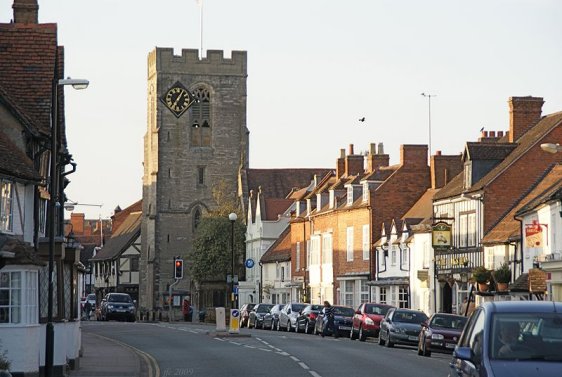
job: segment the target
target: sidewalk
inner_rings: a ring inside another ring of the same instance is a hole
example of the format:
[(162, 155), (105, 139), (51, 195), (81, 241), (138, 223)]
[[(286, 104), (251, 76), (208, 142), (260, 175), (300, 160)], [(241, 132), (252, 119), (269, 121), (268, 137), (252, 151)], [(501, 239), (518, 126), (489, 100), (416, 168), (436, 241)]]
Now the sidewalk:
[(149, 376), (149, 360), (131, 348), (120, 343), (98, 335), (86, 332), (82, 332), (82, 338), (83, 356), (80, 358), (78, 370), (70, 370), (68, 375), (72, 377), (77, 376), (81, 377), (108, 376), (114, 377), (119, 376)]

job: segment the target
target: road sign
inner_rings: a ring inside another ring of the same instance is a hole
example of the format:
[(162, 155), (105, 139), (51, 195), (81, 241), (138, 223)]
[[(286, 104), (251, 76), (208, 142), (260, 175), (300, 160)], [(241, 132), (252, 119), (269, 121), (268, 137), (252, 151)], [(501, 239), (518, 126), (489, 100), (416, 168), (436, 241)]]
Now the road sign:
[(255, 264), (254, 260), (250, 258), (245, 261), (245, 266), (248, 268), (252, 268)]

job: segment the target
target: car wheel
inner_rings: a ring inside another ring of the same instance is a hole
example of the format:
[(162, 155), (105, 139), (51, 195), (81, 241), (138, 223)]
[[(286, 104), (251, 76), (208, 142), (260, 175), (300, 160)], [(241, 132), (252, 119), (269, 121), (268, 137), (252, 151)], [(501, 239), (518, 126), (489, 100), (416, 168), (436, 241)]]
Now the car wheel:
[(359, 329), (359, 333), (358, 337), (361, 342), (364, 342), (366, 339), (367, 338), (362, 328), (362, 325)]
[(350, 340), (354, 340), (358, 338), (355, 336), (355, 332), (353, 326), (352, 327), (350, 333)]

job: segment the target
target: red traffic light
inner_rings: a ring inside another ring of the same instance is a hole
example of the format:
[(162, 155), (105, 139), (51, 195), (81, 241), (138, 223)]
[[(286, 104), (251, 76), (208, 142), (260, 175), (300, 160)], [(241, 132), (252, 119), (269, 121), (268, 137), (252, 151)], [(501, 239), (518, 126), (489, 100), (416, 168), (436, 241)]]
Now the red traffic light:
[(183, 277), (183, 259), (175, 259), (174, 264), (174, 278), (177, 279), (182, 279)]

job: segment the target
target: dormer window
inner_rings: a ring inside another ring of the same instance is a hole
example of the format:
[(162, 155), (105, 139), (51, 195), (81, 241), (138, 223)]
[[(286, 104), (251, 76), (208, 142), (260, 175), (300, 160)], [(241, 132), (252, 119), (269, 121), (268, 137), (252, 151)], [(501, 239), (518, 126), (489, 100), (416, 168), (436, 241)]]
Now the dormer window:
[(363, 186), (362, 199), (364, 203), (368, 201), (369, 195), (369, 186), (367, 182), (363, 182)]
[(471, 187), (472, 185), (472, 164), (469, 162), (465, 162), (464, 167), (464, 188), (467, 189)]
[(348, 206), (352, 205), (354, 200), (353, 195), (353, 188), (351, 185), (347, 187), (347, 204)]

